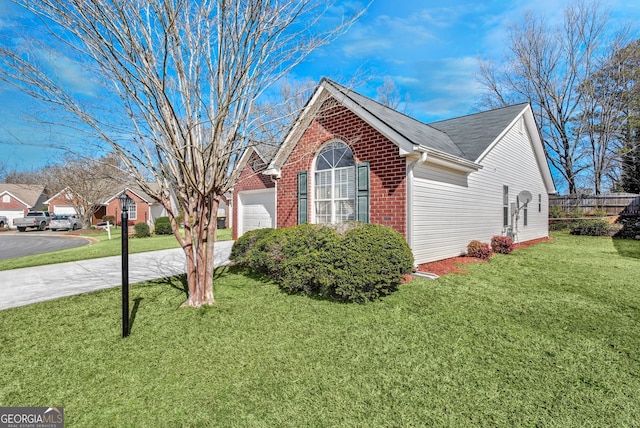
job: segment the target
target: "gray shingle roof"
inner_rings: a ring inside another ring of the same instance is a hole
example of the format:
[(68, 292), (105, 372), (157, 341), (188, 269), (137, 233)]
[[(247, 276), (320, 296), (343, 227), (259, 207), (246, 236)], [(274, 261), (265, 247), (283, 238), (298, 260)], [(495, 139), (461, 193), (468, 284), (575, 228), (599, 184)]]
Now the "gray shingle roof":
[(505, 107), (465, 116), (452, 119), (429, 123), (430, 126), (448, 135), (462, 152), (465, 159), (470, 160), (476, 160), (485, 150), (507, 127), (523, 110), (528, 105), (525, 103)]
[(523, 110), (527, 104), (520, 104), (465, 116), (431, 123), (424, 123), (383, 105), (372, 99), (361, 95), (345, 87), (325, 78), (324, 82), (330, 85), (369, 113), (414, 144), (423, 145), (430, 148), (474, 162), (485, 150)]
[(30, 208), (39, 209), (41, 205), (43, 205), (45, 200), (47, 199), (44, 193), (45, 187), (40, 185), (20, 184), (14, 184), (0, 183), (0, 194), (6, 192), (7, 192), (24, 202)]

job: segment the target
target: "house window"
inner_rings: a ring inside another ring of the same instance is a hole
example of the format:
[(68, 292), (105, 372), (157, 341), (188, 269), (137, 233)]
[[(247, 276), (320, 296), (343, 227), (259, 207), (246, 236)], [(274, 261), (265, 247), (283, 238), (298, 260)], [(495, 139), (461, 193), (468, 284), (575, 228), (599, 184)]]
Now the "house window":
[(129, 220), (137, 220), (137, 205), (136, 201), (132, 200), (131, 199), (129, 207), (128, 216)]
[(542, 210), (542, 198), (540, 193), (538, 196), (538, 212), (541, 212)]
[(350, 148), (342, 142), (332, 142), (322, 148), (317, 157), (315, 168), (315, 222), (331, 224), (356, 220), (356, 189), (355, 166), (353, 154)]
[(9, 203), (10, 201), (10, 196), (8, 195), (3, 195), (3, 197), (2, 202), (5, 203)]
[(508, 186), (503, 186), (503, 226), (508, 226), (509, 224), (509, 190)]

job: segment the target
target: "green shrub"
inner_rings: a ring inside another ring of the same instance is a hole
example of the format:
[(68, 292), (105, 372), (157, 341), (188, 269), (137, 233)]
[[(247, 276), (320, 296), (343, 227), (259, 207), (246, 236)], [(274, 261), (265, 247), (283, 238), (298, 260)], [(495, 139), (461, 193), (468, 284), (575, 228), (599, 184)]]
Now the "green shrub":
[(614, 237), (618, 238), (629, 239), (635, 239), (636, 236), (640, 236), (640, 216), (630, 216), (626, 217), (620, 217), (617, 222), (620, 229), (615, 233)]
[(588, 220), (583, 220), (576, 222), (574, 226), (571, 228), (570, 233), (574, 235), (599, 236), (606, 236), (609, 234), (610, 226), (606, 221), (597, 219), (590, 219)]
[(553, 206), (549, 207), (549, 217), (552, 218), (563, 218), (566, 216), (562, 207), (555, 205), (557, 206)]
[(485, 260), (490, 258), (491, 254), (491, 250), (488, 244), (475, 240), (472, 240), (467, 247), (467, 256), (472, 257), (479, 258)]
[(410, 273), (413, 267), (413, 256), (403, 237), (392, 229), (381, 225), (357, 224), (337, 228), (319, 225), (306, 224), (283, 229), (262, 229), (246, 233), (234, 243), (230, 258), (237, 263), (269, 276), (278, 282), (282, 290), (289, 293), (302, 293), (330, 298), (347, 302), (362, 302), (374, 300), (393, 291), (406, 273)]
[(514, 247), (512, 239), (506, 236), (494, 236), (491, 240), (491, 248), (494, 253), (505, 254), (510, 254), (513, 250)]
[(363, 224), (348, 231), (340, 241), (339, 245), (331, 251), (333, 263), (331, 265), (332, 269), (328, 269), (323, 272), (327, 276), (325, 281), (331, 283), (331, 297), (345, 302), (363, 302), (375, 300), (396, 290), (404, 275), (412, 271), (414, 259), (412, 253), (403, 237), (394, 230), (386, 226), (371, 224)]
[(170, 217), (158, 217), (154, 222), (154, 233), (157, 235), (171, 235), (173, 232), (171, 225)]
[(549, 222), (549, 230), (552, 231), (569, 231), (576, 225), (578, 221), (577, 220), (563, 219), (561, 220), (554, 220)]
[(584, 211), (580, 208), (576, 208), (578, 207), (571, 209), (566, 215), (565, 217), (568, 218), (581, 218), (585, 216), (585, 215)]
[(273, 274), (266, 267), (269, 262), (266, 259), (267, 252), (266, 248), (271, 242), (275, 242), (273, 236), (277, 234), (277, 230), (268, 228), (264, 228), (246, 232), (234, 242), (230, 256), (230, 260), (247, 267), (258, 272), (268, 275)]
[(150, 237), (150, 229), (148, 224), (144, 222), (139, 222), (134, 225), (135, 237), (139, 238)]

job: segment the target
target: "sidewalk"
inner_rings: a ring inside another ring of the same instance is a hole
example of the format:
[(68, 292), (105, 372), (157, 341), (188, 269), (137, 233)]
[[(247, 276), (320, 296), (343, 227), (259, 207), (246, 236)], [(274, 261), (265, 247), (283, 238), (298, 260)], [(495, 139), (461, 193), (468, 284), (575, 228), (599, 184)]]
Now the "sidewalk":
[[(0, 271), (0, 310), (88, 292), (122, 285), (121, 256), (110, 257), (4, 271)], [(181, 248), (177, 248), (129, 255), (129, 284), (186, 273), (185, 253)], [(215, 243), (215, 267), (226, 265), (234, 241), (220, 241)]]

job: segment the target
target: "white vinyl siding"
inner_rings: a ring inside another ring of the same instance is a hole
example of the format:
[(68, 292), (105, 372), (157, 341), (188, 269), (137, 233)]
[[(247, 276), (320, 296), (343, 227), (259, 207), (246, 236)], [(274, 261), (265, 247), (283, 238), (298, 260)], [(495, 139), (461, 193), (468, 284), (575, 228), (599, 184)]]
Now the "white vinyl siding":
[[(519, 192), (525, 190), (535, 194), (547, 194), (527, 132), (521, 133), (517, 124), (479, 162), (484, 168), (468, 175), (433, 164), (420, 164), (414, 167), (410, 206), (411, 211), (410, 240), (417, 264), (458, 256), (465, 253), (467, 244), (475, 239), (488, 243), (493, 236), (506, 234), (507, 230), (503, 223), (504, 217), (504, 186), (508, 186), (509, 204), (514, 203)], [(517, 226), (516, 243), (548, 236), (548, 198), (542, 196), (539, 211), (528, 211), (528, 226), (524, 227), (522, 214)]]

